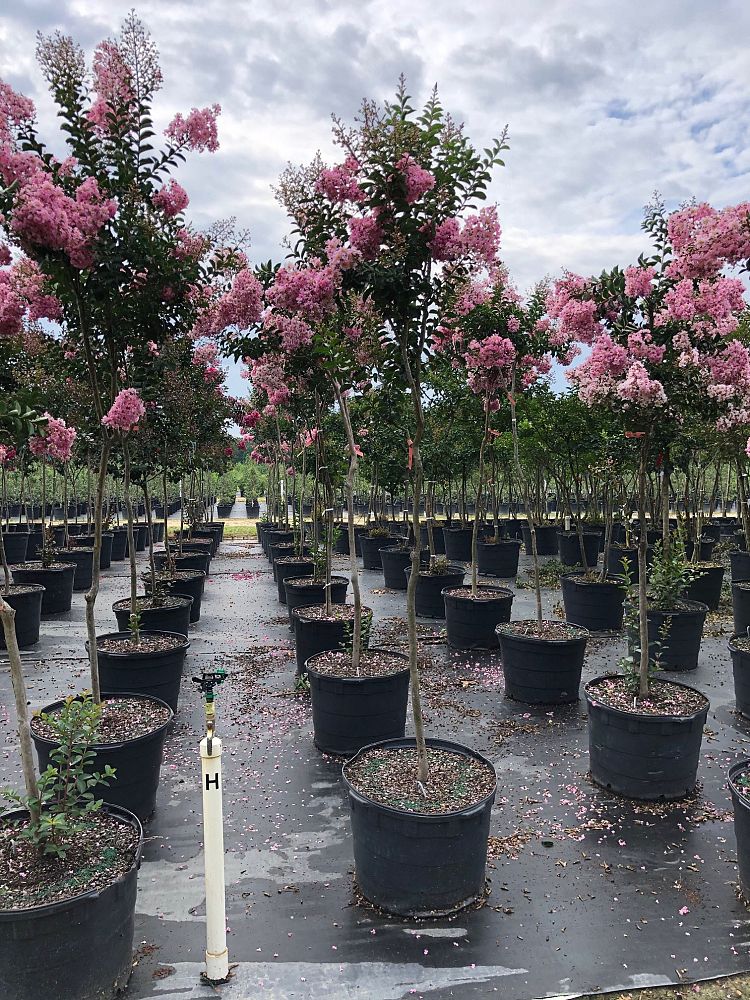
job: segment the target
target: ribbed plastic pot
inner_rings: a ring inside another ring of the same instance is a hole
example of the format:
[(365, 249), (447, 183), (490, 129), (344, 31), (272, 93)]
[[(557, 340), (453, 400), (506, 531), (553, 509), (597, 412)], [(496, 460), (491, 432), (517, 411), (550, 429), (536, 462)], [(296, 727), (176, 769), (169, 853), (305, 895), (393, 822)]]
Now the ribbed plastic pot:
[(407, 584), (405, 569), (411, 565), (411, 553), (409, 549), (397, 547), (381, 548), (379, 552), (384, 578), (385, 587), (394, 590), (406, 590)]
[(127, 542), (127, 528), (118, 527), (113, 529), (112, 533), (113, 537), (111, 556), (111, 561), (122, 561), (126, 558)]
[(738, 647), (736, 643), (738, 638), (746, 639), (746, 636), (733, 635), (728, 644), (732, 661), (736, 708), (741, 715), (750, 718), (750, 651)]
[[(462, 585), (460, 596), (451, 592), (459, 588), (445, 587), (442, 592), (444, 604), (448, 644), (453, 649), (492, 649), (498, 646), (496, 626), (510, 622), (514, 593), (506, 588), (481, 585), (478, 589), (484, 598), (480, 600), (471, 599), (471, 585)], [(486, 599), (487, 595), (492, 595), (490, 599)]]
[(3, 531), (3, 544), (8, 564), (23, 563), (27, 557), (30, 536), (30, 532), (12, 531)]
[[(37, 1000), (48, 997), (57, 1000), (108, 1000), (125, 989), (131, 973), (137, 881), (143, 843), (143, 828), (135, 815), (113, 806), (104, 806), (105, 811), (130, 823), (137, 832), (139, 844), (131, 869), (105, 889), (85, 891), (68, 900), (21, 910), (0, 910), (0, 996), (9, 1000)], [(21, 819), (27, 814), (21, 809), (3, 814), (4, 821)]]
[[(342, 649), (349, 643), (354, 619), (323, 619), (305, 616), (306, 607), (297, 607), (291, 614), (294, 632), (297, 673), (303, 675), (306, 662), (318, 653)], [(367, 619), (372, 619), (372, 610), (362, 607), (363, 627)], [(363, 648), (367, 648), (369, 629), (363, 628)]]
[[(324, 582), (310, 586), (295, 582), (295, 578), (287, 578), (284, 583), (290, 626), (294, 628), (293, 611), (297, 608), (319, 605), (325, 602), (325, 586)], [(345, 604), (349, 583), (349, 579), (339, 576), (331, 576), (331, 601), (335, 604)]]
[(581, 676), (588, 635), (575, 635), (565, 639), (554, 639), (526, 635), (509, 631), (502, 625), (497, 629), (501, 653), (506, 695), (514, 700), (529, 704), (562, 704), (578, 701)]
[[(444, 530), (442, 525), (433, 524), (432, 532), (435, 555), (445, 554), (445, 541)], [(429, 536), (427, 527), (423, 525), (420, 528), (421, 542), (423, 547), (427, 548), (429, 543)]]
[[(537, 555), (557, 555), (558, 551), (557, 538), (557, 528), (553, 525), (537, 525), (535, 528), (537, 551)], [(521, 527), (522, 536), (526, 553), (532, 555), (531, 535), (530, 529), (527, 523), (523, 523)]]
[(27, 548), (27, 554), (26, 559), (30, 561), (37, 559), (41, 556), (41, 550), (43, 539), (43, 535), (41, 529), (34, 528), (29, 531), (29, 538)]
[(724, 565), (715, 565), (717, 566), (699, 567), (699, 574), (683, 589), (683, 595), (686, 599), (703, 603), (711, 610), (718, 610), (720, 601), (724, 575)]
[[(15, 628), (17, 643), (20, 648), (27, 648), (38, 642), (39, 638), (42, 602), (45, 589), (42, 585), (34, 584), (26, 584), (21, 586), (32, 588), (27, 591), (14, 593), (12, 584), (10, 594), (3, 593), (3, 600), (15, 610)], [(4, 630), (0, 629), (0, 649), (6, 649)]]
[[(559, 558), (564, 566), (583, 565), (579, 538), (577, 532), (557, 532)], [(599, 554), (600, 536), (599, 532), (586, 532), (583, 536), (583, 541), (587, 567), (591, 569), (595, 568), (598, 562)]]
[(277, 560), (275, 564), (275, 575), (277, 586), (278, 599), (282, 605), (287, 603), (285, 581), (288, 579), (304, 577), (309, 577), (313, 575), (315, 566), (314, 561), (310, 559), (299, 559), (295, 558), (288, 561), (284, 559)]
[(672, 611), (649, 609), (647, 614), (648, 622), (649, 656), (654, 661), (658, 658), (660, 669), (676, 672), (697, 669), (704, 624), (708, 609), (706, 605), (693, 601), (685, 601), (686, 608)]
[[(449, 564), (449, 572), (439, 575), (434, 575), (428, 572), (420, 572), (417, 581), (415, 597), (416, 614), (421, 617), (440, 619), (445, 619), (445, 605), (442, 592), (445, 588), (462, 586), (465, 578), (466, 571), (463, 566), (456, 564)], [(411, 564), (404, 569), (407, 584), (411, 574)]]
[(220, 546), (222, 529), (219, 525), (215, 526), (199, 526), (193, 529), (193, 536), (198, 539), (203, 538), (207, 538), (212, 542), (211, 551), (212, 557), (216, 555)]
[(93, 575), (93, 562), (94, 552), (93, 548), (81, 547), (65, 549), (59, 550), (59, 556), (66, 562), (75, 564), (74, 592), (82, 592), (88, 590), (91, 586)]
[(750, 900), (750, 799), (747, 792), (740, 786), (737, 779), (744, 773), (750, 772), (750, 762), (746, 759), (736, 763), (728, 770), (728, 781), (731, 795), (734, 814), (734, 830), (736, 841), (740, 892), (745, 900)]
[(717, 523), (704, 523), (702, 529), (703, 536), (712, 538), (716, 542), (720, 541), (721, 537), (721, 525)]
[[(115, 769), (117, 773), (108, 786), (99, 788), (97, 793), (106, 802), (131, 811), (143, 822), (153, 814), (155, 809), (165, 740), (174, 716), (173, 710), (163, 700), (149, 696), (130, 694), (130, 698), (137, 698), (144, 702), (155, 702), (169, 711), (169, 719), (151, 733), (118, 743), (94, 744), (90, 748), (95, 755), (88, 769), (89, 773), (103, 772), (107, 764)], [(51, 761), (51, 754), (57, 743), (35, 732), (32, 721), (31, 732), (37, 755), (39, 772), (43, 773)], [(42, 713), (51, 713), (63, 706), (65, 701), (57, 701), (43, 708)], [(103, 693), (103, 698), (118, 698), (121, 694)]]
[(731, 578), (731, 583), (750, 581), (750, 553), (739, 550), (732, 550), (730, 554)]
[(472, 548), (473, 526), (451, 527), (443, 526), (444, 547), (446, 558), (457, 562), (471, 562), (472, 556), (471, 550)]
[(315, 671), (315, 664), (321, 654), (312, 657), (304, 664), (310, 684), (315, 746), (323, 752), (349, 758), (364, 746), (383, 740), (403, 737), (404, 733), (409, 689), (409, 675), (408, 656), (388, 650), (373, 650), (404, 661), (404, 667), (401, 671), (384, 676), (372, 677), (335, 677)]
[[(703, 538), (700, 543), (699, 557), (700, 561), (710, 561), (716, 542), (713, 538)], [(688, 560), (692, 559), (695, 547), (693, 540), (688, 540), (685, 544), (685, 555)]]
[[(112, 549), (114, 537), (112, 532), (103, 532), (100, 554), (100, 569), (102, 570), (110, 568), (112, 557)], [(83, 534), (70, 537), (76, 539), (72, 547), (76, 548), (80, 547), (93, 549), (95, 541), (95, 534)]]
[[(180, 645), (166, 650), (109, 652), (98, 648), (99, 675), (101, 688), (111, 693), (135, 693), (156, 698), (166, 702), (173, 712), (177, 712), (182, 672), (185, 659), (190, 643), (184, 636), (176, 633), (166, 633), (162, 631), (158, 634), (172, 635), (182, 640)], [(130, 632), (108, 633), (97, 637), (97, 643), (104, 639), (131, 639)], [(145, 630), (141, 633), (146, 636), (153, 633)]]
[(744, 581), (745, 582), (732, 583), (732, 602), (734, 626), (734, 633), (740, 635), (747, 636), (750, 625), (750, 581)]
[(588, 715), (590, 770), (592, 778), (597, 784), (625, 797), (649, 801), (681, 799), (695, 788), (704, 725), (707, 717), (708, 704), (688, 717), (652, 715), (610, 707), (597, 699), (596, 685), (607, 678), (599, 677), (585, 685)]
[(747, 540), (743, 531), (735, 531), (730, 537), (739, 550), (743, 552), (747, 552)]
[(340, 555), (349, 555), (349, 548), (348, 527), (346, 523), (337, 525), (338, 532), (333, 545), (333, 553)]
[[(172, 549), (172, 556), (176, 569), (193, 569), (200, 570), (208, 575), (210, 560), (208, 553), (186, 552), (182, 555), (176, 555), (176, 549)], [(167, 557), (165, 552), (157, 552), (154, 556), (156, 568), (162, 569), (166, 566)]]
[(19, 567), (12, 567), (13, 582), (21, 584), (41, 584), (44, 588), (41, 612), (42, 616), (64, 613), (70, 611), (72, 603), (76, 566), (72, 563), (66, 563), (44, 568), (40, 563), (35, 566)]
[[(639, 579), (638, 549), (634, 547), (616, 546), (610, 546), (607, 561), (607, 573), (616, 576), (623, 576), (625, 573), (625, 566), (623, 560), (627, 559), (629, 564), (628, 567), (630, 578), (633, 584), (637, 584)], [(647, 562), (650, 562), (650, 557), (653, 550), (649, 550)]]
[[(139, 612), (141, 625), (143, 631), (177, 633), (187, 637), (190, 620), (190, 612), (192, 604), (192, 598), (179, 595), (170, 595), (169, 600), (175, 602), (173, 606), (167, 607), (146, 608)], [(130, 598), (125, 598), (114, 603), (113, 607), (119, 631), (124, 632), (128, 630), (130, 615)]]
[(294, 543), (294, 532), (289, 530), (277, 529), (270, 529), (265, 534), (265, 553), (270, 562), (271, 558), (271, 549), (273, 545), (284, 543)]
[[(496, 792), (495, 788), (476, 805), (450, 813), (439, 815), (421, 815), (402, 811), (373, 801), (354, 789), (347, 778), (347, 768), (370, 749), (414, 747), (414, 739), (405, 738), (380, 742), (362, 749), (342, 770), (349, 797), (356, 881), (364, 897), (384, 910), (401, 916), (415, 918), (445, 915), (458, 911), (478, 899), (484, 893), (490, 816)], [(475, 751), (456, 743), (435, 739), (427, 739), (428, 748), (441, 749), (479, 760), (491, 768), (488, 761)]]
[(501, 540), (495, 543), (491, 543), (486, 540), (479, 539), (477, 567), (480, 574), (506, 579), (513, 579), (517, 576), (521, 542), (517, 539)]
[(360, 545), (364, 569), (381, 571), (382, 565), (380, 558), (380, 550), (391, 547), (399, 540), (391, 535), (376, 537), (371, 537), (367, 534), (360, 537)]
[(282, 542), (280, 543), (275, 543), (270, 546), (270, 559), (272, 567), (272, 573), (274, 581), (277, 579), (276, 570), (276, 563), (278, 559), (293, 555), (294, 551), (294, 542)]
[(622, 628), (625, 596), (621, 580), (611, 579), (602, 582), (583, 579), (581, 574), (576, 573), (564, 575), (560, 578), (566, 622), (580, 626), (591, 632), (606, 631), (618, 631)]
[[(183, 570), (172, 580), (162, 582), (169, 594), (192, 599), (189, 615), (189, 624), (196, 624), (200, 619), (202, 600), (206, 576), (201, 570)], [(151, 593), (151, 586), (150, 575), (146, 574), (144, 578), (144, 588), (147, 594)], [(183, 577), (182, 573), (192, 575)]]

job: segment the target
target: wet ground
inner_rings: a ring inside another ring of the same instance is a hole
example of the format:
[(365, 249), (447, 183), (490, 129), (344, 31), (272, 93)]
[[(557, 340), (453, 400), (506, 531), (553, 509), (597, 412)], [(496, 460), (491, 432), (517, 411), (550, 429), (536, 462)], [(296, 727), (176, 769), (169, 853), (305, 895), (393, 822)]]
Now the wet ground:
[[(712, 703), (703, 742), (699, 793), (683, 804), (648, 806), (625, 802), (590, 785), (585, 705), (534, 709), (504, 699), (500, 658), (493, 654), (461, 655), (448, 651), (440, 623), (424, 621), (419, 631), (430, 662), (422, 674), (428, 733), (468, 744), (488, 756), (498, 771), (498, 792), (492, 818), (487, 898), (482, 905), (448, 919), (407, 923), (377, 914), (355, 903), (348, 807), (337, 762), (313, 748), (309, 699), (294, 692), (294, 647), (267, 563), (256, 544), (225, 541), (206, 586), (201, 622), (191, 630), (191, 646), (176, 724), (167, 744), (156, 814), (148, 825), (137, 907), (136, 963), (127, 998), (173, 1000), (318, 997), (387, 1000), (459, 997), (538, 998), (691, 981), (750, 969), (749, 913), (737, 897), (734, 835), (725, 777), (728, 766), (750, 753), (750, 725), (734, 713), (730, 658), (725, 647), (732, 621), (711, 615), (698, 670), (683, 678), (706, 693)], [(228, 927), (233, 979), (217, 991), (199, 981), (205, 944), (198, 744), (202, 731), (202, 702), (188, 677), (215, 662), (232, 673), (218, 693), (219, 731), (224, 740), (224, 794)], [(24, 654), (31, 703), (37, 707), (86, 685), (83, 596), (77, 593), (71, 614), (45, 621), (40, 645)], [(383, 590), (381, 573), (362, 572), (363, 593), (375, 616), (374, 642), (405, 647), (404, 594)], [(7, 667), (0, 659), (0, 784), (17, 783), (20, 774)], [(111, 602), (127, 594), (126, 566), (121, 562), (106, 573), (97, 611), (102, 632), (114, 627)], [(614, 668), (625, 647), (618, 636), (590, 640), (584, 680)], [(533, 617), (533, 590), (518, 590), (513, 617)], [(553, 615), (561, 593), (545, 590), (546, 614)], [(339, 558), (335, 571), (346, 572), (347, 561)]]

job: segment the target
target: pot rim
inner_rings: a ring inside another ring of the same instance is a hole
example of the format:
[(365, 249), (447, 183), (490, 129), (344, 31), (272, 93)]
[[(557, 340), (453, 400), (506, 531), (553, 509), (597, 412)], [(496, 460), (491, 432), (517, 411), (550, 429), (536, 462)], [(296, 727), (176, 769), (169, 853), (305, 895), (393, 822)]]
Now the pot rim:
[[(23, 588), (27, 591), (30, 587), (34, 591), (39, 591), (43, 592), (47, 590), (42, 584), (34, 583), (15, 583), (13, 582), (10, 584), (11, 590), (15, 587)], [(0, 595), (7, 596), (14, 596), (11, 594), (4, 594), (4, 587), (0, 587)], [(17, 596), (23, 596), (22, 594)]]
[(437, 824), (454, 817), (469, 814), (482, 809), (489, 803), (493, 803), (497, 790), (497, 773), (495, 767), (486, 757), (471, 748), (459, 743), (432, 737), (427, 737), (425, 742), (428, 749), (432, 748), (456, 752), (480, 761), (489, 767), (495, 777), (495, 784), (491, 791), (476, 803), (450, 812), (423, 814), (399, 809), (376, 801), (353, 787), (346, 774), (347, 766), (354, 763), (358, 758), (370, 750), (381, 747), (398, 749), (416, 746), (415, 737), (400, 737), (395, 739), (383, 740), (363, 747), (342, 765), (342, 776), (349, 795), (394, 816), (409, 817), (424, 823)]
[(590, 631), (582, 626), (574, 625), (561, 621), (554, 621), (555, 625), (563, 625), (581, 634), (562, 639), (558, 639), (517, 633), (512, 630), (512, 626), (520, 622), (511, 622), (498, 624), (495, 628), (496, 635), (507, 635), (512, 638), (542, 644), (559, 646), (588, 641), (591, 636)]
[(738, 786), (735, 781), (735, 777), (739, 772), (750, 770), (750, 758), (746, 758), (736, 762), (729, 767), (727, 771), (727, 781), (731, 790), (735, 792), (743, 801), (750, 809), (750, 791), (745, 791)]
[[(291, 614), (303, 618), (305, 613), (309, 613), (311, 609), (325, 607), (324, 603), (313, 605), (307, 605), (300, 607), (293, 608)], [(321, 621), (329, 622), (347, 621), (351, 619), (347, 618), (340, 618), (332, 616), (331, 618), (311, 618), (310, 621)], [(361, 609), (361, 613), (363, 617), (368, 616), (371, 620), (373, 616), (372, 609), (362, 604)], [(334, 604), (332, 608), (349, 608), (354, 609), (354, 604)]]
[[(99, 651), (98, 646), (99, 640), (105, 639), (130, 638), (132, 634), (128, 631), (121, 631), (97, 635), (97, 650), (107, 657), (118, 658), (139, 658), (146, 659), (169, 655), (184, 647), (185, 649), (189, 648), (191, 641), (188, 637), (182, 634), (165, 630), (155, 630), (141, 629), (140, 635), (151, 635), (168, 636), (181, 639), (181, 645), (167, 650), (153, 650), (140, 652), (136, 651), (123, 652)], [(88, 650), (89, 644), (88, 639), (84, 647)]]
[[(46, 567), (42, 566), (40, 561), (35, 560), (30, 563), (15, 564), (9, 567), (12, 573), (16, 570), (23, 572), (49, 572), (62, 573), (71, 569), (77, 569), (77, 563), (64, 563)], [(39, 562), (39, 566), (33, 565), (34, 562)]]
[[(342, 583), (345, 582), (349, 585), (349, 578), (341, 576), (335, 575), (331, 575), (331, 583), (338, 582)], [(294, 577), (290, 578), (285, 578), (285, 584), (287, 581), (293, 586), (294, 579), (310, 579), (310, 577)], [(324, 582), (319, 585), (325, 586)]]
[[(659, 679), (661, 683), (668, 684), (678, 687), (684, 688), (697, 693), (705, 699), (706, 705), (702, 708), (688, 715), (662, 714), (646, 713), (618, 708), (600, 701), (593, 707), (606, 709), (606, 711), (625, 717), (632, 718), (662, 720), (666, 719), (683, 722), (693, 721), (710, 708), (710, 699), (696, 688), (676, 681)], [(592, 707), (592, 698), (589, 693), (589, 688), (593, 688), (598, 682), (609, 679), (625, 677), (623, 674), (603, 674), (592, 679), (584, 685), (584, 693), (588, 708)]]
[[(192, 605), (194, 598), (176, 594), (170, 594), (168, 598), (172, 601), (186, 602)], [(117, 605), (124, 604), (130, 605), (131, 597), (119, 599), (113, 603), (112, 607), (113, 611), (125, 610), (124, 606), (118, 609)], [(185, 606), (183, 604), (179, 604), (177, 609), (173, 606), (169, 608), (158, 607), (156, 608), (144, 608), (141, 613), (145, 612), (162, 610), (167, 611), (173, 611)], [(139, 595), (138, 600), (142, 597), (148, 597), (152, 595)]]
[[(85, 899), (96, 899), (111, 889), (125, 882), (134, 870), (138, 870), (141, 864), (144, 842), (143, 826), (135, 814), (120, 806), (104, 803), (101, 810), (126, 819), (136, 831), (139, 839), (132, 865), (114, 881), (103, 887), (85, 890), (69, 898), (28, 908), (0, 910), (0, 922), (11, 922), (26, 918), (31, 919), (42, 918), (62, 911)], [(0, 821), (26, 816), (28, 812), (23, 809), (14, 809), (0, 813)]]
[[(477, 601), (473, 601), (470, 596), (466, 598), (448, 593), (459, 588), (470, 592), (472, 588), (470, 583), (464, 583), (457, 586), (447, 586), (441, 591), (441, 595), (457, 601), (468, 599), (470, 603), (479, 605), (493, 603), (493, 600)], [(516, 596), (514, 592), (508, 588), (499, 586), (494, 586), (490, 584), (478, 583), (477, 590), (492, 591), (497, 595), (494, 599), (498, 601), (507, 599), (509, 595), (512, 601)]]
[[(161, 733), (173, 722), (175, 713), (168, 704), (158, 697), (134, 692), (102, 692), (102, 700), (115, 700), (119, 698), (135, 699), (152, 702), (168, 709), (169, 713), (169, 718), (155, 729), (145, 734), (115, 743), (97, 743), (89, 745), (91, 750), (103, 750), (112, 749), (117, 750), (149, 740)], [(36, 734), (30, 726), (33, 740), (51, 746), (57, 745), (56, 741), (42, 735)], [(65, 704), (66, 699), (60, 699), (38, 710), (40, 712), (47, 712)], [(76, 696), (79, 701), (80, 696)]]
[(310, 669), (310, 663), (316, 659), (336, 650), (329, 650), (316, 653), (305, 661), (305, 671), (318, 678), (339, 682), (350, 683), (356, 685), (365, 682), (385, 682), (409, 673), (409, 654), (390, 650), (383, 647), (370, 647), (366, 649), (362, 649), (362, 653), (374, 653), (381, 652), (398, 659), (405, 660), (406, 666), (402, 669), (389, 674), (374, 676), (342, 676), (318, 673), (314, 668)]

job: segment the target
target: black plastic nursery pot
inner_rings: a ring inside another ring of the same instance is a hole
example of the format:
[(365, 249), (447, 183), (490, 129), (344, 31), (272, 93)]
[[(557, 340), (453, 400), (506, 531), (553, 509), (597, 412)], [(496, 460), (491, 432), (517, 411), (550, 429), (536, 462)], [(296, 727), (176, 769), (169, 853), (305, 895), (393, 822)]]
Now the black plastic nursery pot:
[[(574, 531), (567, 532), (558, 531), (557, 535), (559, 559), (564, 566), (583, 565), (580, 542), (578, 533)], [(599, 559), (600, 536), (599, 532), (585, 532), (582, 536), (587, 568), (591, 569), (595, 568)]]
[(473, 526), (450, 527), (446, 525), (443, 529), (444, 547), (446, 558), (458, 562), (471, 562), (472, 556), (472, 548)]
[[(284, 582), (288, 613), (291, 627), (294, 627), (293, 611), (297, 608), (319, 605), (325, 603), (325, 582), (306, 584), (300, 581), (307, 578), (288, 578)], [(348, 578), (339, 576), (331, 576), (331, 601), (335, 604), (345, 604), (349, 583)]]
[(501, 653), (506, 695), (514, 700), (529, 704), (563, 704), (578, 701), (581, 677), (588, 634), (578, 626), (571, 627), (569, 637), (559, 639), (523, 634), (501, 624), (497, 629)]
[(711, 610), (718, 610), (721, 598), (721, 594), (725, 570), (723, 565), (698, 567), (699, 573), (683, 590), (683, 595), (686, 599), (703, 603)]
[[(42, 604), (45, 588), (38, 584), (12, 584), (9, 593), (2, 593), (3, 600), (15, 610), (15, 628), (17, 643), (20, 648), (26, 648), (38, 642), (39, 638)], [(6, 649), (4, 630), (0, 629), (0, 649)]]
[[(144, 631), (157, 632), (178, 633), (184, 636), (188, 635), (192, 598), (175, 594), (167, 596), (168, 606), (146, 608), (140, 611), (140, 621), (141, 627)], [(115, 602), (112, 607), (116, 618), (119, 632), (124, 632), (128, 630), (131, 610), (130, 598), (125, 598)]]
[(264, 536), (265, 544), (265, 553), (268, 559), (271, 560), (271, 549), (273, 545), (284, 543), (294, 543), (294, 531), (281, 529), (272, 529), (265, 532)]
[(39, 584), (44, 587), (41, 611), (42, 617), (49, 615), (67, 612), (71, 609), (76, 569), (75, 563), (65, 563), (54, 564), (49, 567), (42, 567), (41, 563), (32, 564), (28, 563), (23, 566), (12, 566), (13, 582), (20, 584)]
[(362, 535), (360, 539), (360, 545), (364, 569), (381, 571), (382, 565), (380, 558), (380, 550), (391, 547), (399, 540), (395, 537), (390, 535), (373, 537), (366, 535)]
[[(432, 530), (434, 550), (436, 555), (445, 554), (445, 541), (443, 525), (433, 524)], [(420, 528), (421, 543), (424, 548), (427, 548), (429, 544), (429, 533), (427, 527), (423, 525)]]
[[(437, 619), (445, 619), (445, 604), (442, 591), (447, 588), (462, 586), (466, 573), (465, 567), (457, 564), (450, 564), (448, 573), (437, 575), (424, 571), (420, 571), (417, 582), (415, 597), (416, 612), (417, 616)], [(411, 565), (407, 565), (404, 571), (407, 582), (411, 574)]]
[[(185, 597), (192, 600), (189, 615), (189, 624), (196, 624), (200, 619), (202, 600), (206, 577), (205, 573), (199, 570), (178, 570), (174, 579), (162, 581), (162, 584), (170, 595)], [(150, 574), (144, 574), (143, 578), (145, 592), (151, 594), (151, 581)]]
[(478, 554), (477, 565), (479, 574), (507, 579), (512, 579), (517, 576), (521, 542), (517, 539), (500, 540), (494, 543), (480, 538), (478, 542)]
[(274, 581), (277, 579), (276, 570), (276, 564), (278, 560), (294, 554), (295, 548), (293, 542), (284, 542), (280, 543), (274, 543), (270, 548), (270, 559), (272, 567), (272, 573)]
[[(557, 534), (557, 529), (555, 525), (536, 525), (535, 528), (537, 554), (541, 556), (546, 555), (557, 555), (558, 551)], [(532, 555), (531, 533), (527, 522), (521, 525), (522, 536), (526, 553)]]
[(610, 678), (599, 676), (585, 686), (588, 716), (590, 771), (592, 779), (599, 785), (625, 797), (649, 801), (681, 799), (695, 788), (704, 725), (706, 721), (709, 703), (689, 716), (652, 715), (632, 710), (625, 710), (607, 705), (597, 698), (597, 685)]
[(570, 573), (560, 577), (566, 622), (583, 627), (590, 632), (607, 631), (618, 631), (622, 628), (625, 594), (621, 579), (610, 578), (602, 582), (585, 579), (582, 573)]
[(453, 649), (489, 649), (498, 647), (496, 626), (510, 622), (514, 593), (506, 588), (483, 585), (478, 586), (478, 600), (471, 597), (471, 585), (444, 588), (442, 592), (444, 603), (448, 644)]
[[(352, 787), (347, 777), (347, 768), (361, 756), (373, 749), (415, 747), (413, 738), (385, 740), (363, 749), (343, 767), (343, 776), (349, 794), (356, 882), (364, 897), (387, 912), (410, 918), (431, 917), (453, 913), (476, 901), (484, 893), (490, 817), (496, 787), (475, 805), (446, 814), (420, 814), (403, 811), (371, 800)], [(491, 768), (491, 764), (478, 753), (457, 743), (436, 739), (427, 739), (427, 748), (440, 749), (478, 760)]]
[[(116, 774), (107, 787), (101, 787), (97, 793), (105, 802), (131, 811), (143, 822), (154, 813), (166, 735), (174, 717), (173, 709), (165, 702), (152, 696), (129, 694), (129, 698), (136, 698), (144, 702), (155, 702), (169, 712), (169, 718), (152, 732), (142, 736), (117, 743), (95, 744), (90, 748), (95, 755), (88, 769), (89, 773), (103, 772), (107, 764), (115, 769)], [(34, 724), (32, 719), (31, 732), (36, 751), (39, 770), (42, 774), (51, 761), (51, 753), (58, 744), (34, 731)], [(61, 700), (44, 707), (41, 712), (52, 713), (66, 703)], [(118, 694), (104, 693), (103, 699), (118, 698)]]
[[(350, 643), (353, 624), (353, 616), (341, 617), (321, 618), (306, 612), (320, 610), (324, 605), (297, 607), (291, 614), (294, 632), (297, 674), (303, 674), (308, 660), (317, 654), (328, 651), (344, 649)], [(368, 624), (372, 619), (372, 610), (362, 606), (362, 622), (363, 628), (362, 647), (367, 649), (369, 634)]]
[[(165, 701), (173, 712), (177, 712), (183, 666), (190, 643), (183, 634), (162, 632), (158, 635), (170, 635), (181, 640), (180, 644), (166, 650), (142, 650), (105, 651), (98, 647), (99, 676), (101, 688), (113, 694), (124, 693), (135, 693)], [(102, 640), (119, 640), (124, 642), (132, 637), (128, 630), (96, 636), (98, 645)], [(155, 633), (144, 630), (141, 635), (146, 637)]]
[[(116, 881), (102, 889), (84, 891), (71, 899), (20, 910), (0, 910), (0, 996), (9, 1000), (40, 1000), (48, 997), (57, 1000), (107, 1000), (124, 991), (131, 973), (137, 881), (143, 843), (142, 827), (136, 816), (115, 806), (103, 806), (104, 811), (132, 825), (140, 841), (131, 868)], [(27, 815), (21, 809), (3, 814), (4, 821), (23, 819)]]
[[(700, 561), (708, 561), (711, 559), (716, 542), (714, 538), (702, 538), (700, 542), (699, 557)], [(692, 557), (696, 546), (692, 539), (685, 542), (685, 555), (689, 561)]]
[(409, 548), (395, 546), (387, 548), (381, 548), (379, 553), (384, 579), (385, 588), (404, 591), (407, 587), (407, 579), (404, 571), (411, 563), (411, 552)]
[(21, 563), (26, 560), (29, 546), (30, 532), (26, 531), (3, 531), (2, 535), (4, 548), (8, 564)]
[(285, 581), (288, 579), (313, 576), (315, 564), (312, 559), (292, 556), (275, 561), (275, 575), (277, 586), (278, 598), (281, 604), (287, 604)]
[(370, 652), (382, 652), (404, 662), (403, 670), (387, 675), (370, 677), (339, 677), (317, 672), (315, 668), (316, 661), (326, 653), (311, 657), (305, 664), (310, 687), (315, 746), (323, 752), (349, 758), (363, 747), (382, 740), (402, 738), (404, 734), (409, 688), (409, 655), (385, 650), (374, 649)]
[[(102, 532), (102, 536), (99, 565), (101, 570), (107, 569), (111, 566), (114, 536), (112, 532)], [(71, 535), (73, 547), (93, 548), (95, 543), (95, 534)]]
[(750, 626), (750, 581), (732, 582), (732, 603), (734, 626), (734, 633), (740, 635), (748, 635), (747, 631)]
[(731, 579), (731, 583), (741, 582), (750, 580), (750, 553), (739, 550), (735, 550), (730, 553)]
[(119, 527), (112, 530), (113, 541), (112, 542), (111, 561), (122, 561), (126, 558), (127, 542), (127, 529)]
[[(186, 552), (182, 555), (178, 555), (176, 549), (172, 549), (172, 558), (177, 569), (193, 569), (200, 570), (207, 576), (209, 571), (210, 559), (208, 553)], [(156, 569), (163, 569), (166, 565), (167, 559), (166, 552), (157, 552), (154, 556)]]
[(649, 656), (654, 660), (658, 660), (659, 668), (668, 671), (685, 671), (697, 668), (704, 625), (708, 609), (706, 605), (696, 601), (684, 600), (682, 609), (664, 610), (648, 609)]
[[(728, 771), (728, 782), (731, 795), (734, 814), (734, 829), (736, 840), (740, 893), (745, 901), (750, 901), (750, 761), (744, 760), (734, 764)], [(748, 780), (748, 788), (740, 779), (745, 776)]]
[(738, 645), (738, 641), (747, 640), (747, 636), (732, 635), (728, 645), (732, 661), (736, 708), (739, 713), (745, 717), (750, 719), (750, 650), (745, 649)]
[(638, 547), (629, 547), (622, 545), (618, 546), (612, 545), (609, 550), (607, 560), (607, 572), (615, 576), (624, 576), (626, 567), (624, 562), (627, 561), (627, 568), (632, 583), (637, 584), (639, 580)]
[(91, 587), (93, 576), (93, 562), (94, 552), (93, 548), (83, 547), (64, 549), (59, 550), (58, 554), (64, 561), (75, 564), (74, 592), (82, 592), (87, 590)]

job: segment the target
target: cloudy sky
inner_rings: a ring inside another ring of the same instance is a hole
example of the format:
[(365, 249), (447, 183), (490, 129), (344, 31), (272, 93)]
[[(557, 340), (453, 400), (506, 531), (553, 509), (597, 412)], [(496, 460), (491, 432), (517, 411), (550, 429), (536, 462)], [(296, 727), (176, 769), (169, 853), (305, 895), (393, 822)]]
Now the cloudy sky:
[[(165, 81), (155, 112), (162, 127), (178, 111), (219, 102), (221, 151), (194, 157), (178, 176), (191, 195), (190, 217), (198, 226), (228, 215), (250, 229), (254, 259), (280, 258), (286, 222), (269, 189), (287, 161), (306, 162), (319, 148), (327, 160), (336, 156), (330, 145), (330, 112), (351, 118), (363, 96), (383, 98), (392, 93), (402, 71), (415, 98), (422, 99), (437, 82), (444, 106), (465, 123), (470, 137), (483, 146), (508, 123), (511, 148), (490, 192), (499, 205), (505, 258), (521, 288), (564, 267), (587, 274), (634, 259), (645, 244), (639, 229), (642, 207), (658, 189), (670, 207), (693, 196), (720, 205), (750, 198), (750, 46), (750, 4), (745, 0), (514, 0), (474, 0), (469, 5), (446, 0), (154, 0), (135, 4), (160, 49)], [(134, 0), (6, 0), (0, 7), (0, 76), (37, 101), (43, 132), (54, 130), (53, 112), (34, 61), (35, 33), (59, 29), (74, 36), (89, 54), (100, 39), (113, 34)]]

